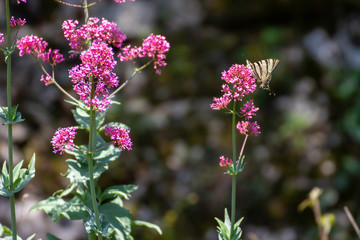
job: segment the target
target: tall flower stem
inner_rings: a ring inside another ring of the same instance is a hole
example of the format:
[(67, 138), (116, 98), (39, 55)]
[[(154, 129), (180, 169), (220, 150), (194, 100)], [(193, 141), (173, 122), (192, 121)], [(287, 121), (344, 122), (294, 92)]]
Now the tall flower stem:
[[(8, 144), (9, 170), (10, 192), (12, 193), (10, 197), (11, 224), (12, 234), (12, 239), (14, 240), (18, 239), (17, 238), (16, 219), (15, 206), (15, 202), (13, 190), (13, 150), (12, 127), (12, 123), (8, 124)], [(6, 60), (7, 68), (7, 98), (8, 108), (9, 112), (12, 108), (11, 95), (11, 53), (7, 53), (7, 62)], [(7, 30), (8, 43), (7, 45), (9, 51), (12, 45), (11, 40), (10, 17), (10, 13), (9, 0), (6, 0), (6, 14)]]
[[(236, 205), (236, 176), (235, 174), (232, 178), (232, 187), (231, 206), (231, 233), (233, 232), (234, 228), (235, 221)], [(237, 155), (236, 144), (236, 103), (234, 100), (232, 115), (232, 130), (233, 158), (233, 164), (235, 168), (237, 161), (235, 160)]]
[[(96, 198), (95, 186), (94, 173), (94, 165), (93, 167), (94, 160), (93, 156), (96, 146), (96, 113), (95, 111), (91, 106), (90, 117), (89, 141), (88, 147), (89, 153), (87, 160), (88, 160), (89, 179), (90, 185), (91, 198), (93, 207), (93, 208), (95, 215), (96, 225), (99, 230), (101, 229), (100, 216), (98, 208), (98, 204)], [(95, 86), (93, 79), (90, 78), (92, 85), (91, 99), (93, 99), (95, 90), (94, 88)], [(101, 232), (98, 237), (99, 240), (102, 240), (102, 237)], [(89, 235), (89, 240), (94, 238), (94, 237)]]

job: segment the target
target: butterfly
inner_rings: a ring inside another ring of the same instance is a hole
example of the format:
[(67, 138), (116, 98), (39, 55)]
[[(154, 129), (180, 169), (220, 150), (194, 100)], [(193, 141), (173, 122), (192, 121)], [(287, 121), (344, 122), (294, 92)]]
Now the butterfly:
[(272, 73), (280, 62), (278, 59), (267, 59), (263, 60), (252, 63), (246, 59), (247, 67), (251, 69), (253, 73), (253, 77), (260, 83), (260, 88), (266, 90), (267, 90), (272, 92), (269, 86), (269, 82), (271, 81)]

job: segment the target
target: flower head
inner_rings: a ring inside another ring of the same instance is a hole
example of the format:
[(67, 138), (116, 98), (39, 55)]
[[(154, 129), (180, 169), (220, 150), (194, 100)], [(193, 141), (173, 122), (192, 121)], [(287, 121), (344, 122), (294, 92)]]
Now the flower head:
[(17, 4), (21, 4), (19, 3), (22, 2), (26, 3), (28, 1), (26, 0), (17, 0)]
[(243, 104), (243, 105), (240, 109), (240, 114), (247, 119), (247, 120), (252, 118), (259, 109), (260, 108), (255, 107), (253, 101), (254, 100), (251, 100), (247, 102)]
[(2, 33), (0, 33), (0, 45), (4, 40), (4, 34)]
[(225, 158), (224, 156), (220, 156), (220, 159), (219, 166), (223, 167), (227, 167), (231, 165), (233, 163), (232, 159)]
[(129, 136), (130, 130), (126, 129), (122, 127), (110, 126), (106, 126), (104, 130), (105, 131), (105, 135), (110, 136), (111, 140), (112, 140), (114, 145), (118, 145), (119, 149), (124, 150), (131, 150), (132, 144), (131, 140)]
[[(76, 20), (65, 20), (62, 26), (65, 38), (70, 42), (69, 45), (75, 52), (80, 52), (86, 49), (86, 44), (90, 42), (105, 42), (118, 48), (122, 47), (122, 43), (126, 40), (126, 37), (120, 29), (116, 28), (118, 24), (111, 22), (103, 18), (100, 23), (100, 19), (93, 17), (88, 19), (88, 23), (80, 26), (76, 26), (80, 23)], [(74, 53), (73, 56), (78, 54)]]
[(54, 49), (54, 50), (50, 48), (48, 51), (45, 51), (39, 54), (38, 57), (42, 59), (45, 63), (49, 63), (50, 65), (54, 66), (59, 63), (60, 63), (65, 60), (63, 56), (59, 51), (58, 49)]
[(46, 75), (46, 76), (45, 78), (43, 74), (40, 79), (40, 81), (44, 82), (46, 86), (47, 86), (52, 83), (52, 79), (53, 80), (51, 76), (50, 75)]
[(38, 54), (43, 53), (48, 45), (49, 44), (40, 37), (32, 35), (28, 35), (24, 37), (17, 41), (17, 47), (19, 50), (19, 55), (22, 56), (26, 55), (27, 54), (33, 54), (37, 56)]
[(222, 92), (231, 96), (234, 101), (242, 101), (242, 98), (255, 90), (256, 86), (255, 79), (253, 78), (251, 69), (243, 65), (235, 64), (228, 69), (230, 70), (222, 72), (222, 77), (220, 78), (226, 82), (227, 83), (222, 86)]
[[(113, 71), (113, 69), (117, 63), (114, 59), (112, 49), (106, 43), (100, 42), (98, 43), (94, 43), (85, 51), (80, 56), (81, 64), (74, 67), (69, 71), (69, 75), (74, 85), (74, 89), (81, 99), (87, 106), (99, 111), (103, 111), (111, 105), (111, 100), (108, 98), (109, 94), (109, 88), (118, 86), (118, 78)], [(93, 96), (91, 95), (93, 85), (95, 87)]]
[(56, 131), (54, 137), (53, 137), (51, 142), (53, 146), (54, 152), (55, 153), (57, 153), (59, 150), (61, 155), (65, 150), (69, 150), (68, 149), (72, 151), (74, 148), (74, 141), (76, 133), (76, 128), (74, 127), (68, 127), (66, 128), (61, 128)]
[(10, 20), (10, 26), (14, 28), (17, 28), (15, 27), (19, 28), (25, 25), (26, 21), (26, 19), (23, 19), (23, 20), (20, 18), (16, 19), (12, 16)]
[(167, 65), (165, 61), (166, 57), (165, 53), (169, 51), (170, 45), (166, 40), (164, 36), (159, 35), (155, 35), (151, 33), (143, 42), (141, 47), (133, 47), (132, 49), (130, 45), (123, 48), (123, 52), (118, 55), (121, 61), (127, 61), (132, 60), (138, 57), (141, 58), (148, 57), (153, 59), (154, 63), (154, 68), (157, 74), (161, 74), (159, 67), (163, 67)]
[(236, 127), (240, 132), (242, 134), (247, 135), (258, 136), (261, 132), (259, 130), (260, 128), (257, 122), (241, 121), (240, 123), (239, 121)]

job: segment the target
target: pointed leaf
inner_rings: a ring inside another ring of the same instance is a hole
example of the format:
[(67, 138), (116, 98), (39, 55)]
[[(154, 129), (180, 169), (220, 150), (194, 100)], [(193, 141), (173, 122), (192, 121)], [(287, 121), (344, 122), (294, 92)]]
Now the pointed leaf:
[(100, 198), (101, 200), (102, 201), (106, 199), (113, 198), (117, 196), (128, 200), (130, 197), (132, 192), (136, 190), (137, 190), (138, 186), (136, 185), (116, 185), (108, 188), (104, 191)]
[(155, 224), (149, 222), (136, 220), (132, 222), (134, 223), (134, 224), (138, 226), (144, 226), (148, 228), (154, 229), (155, 230), (161, 235), (162, 235), (162, 231), (161, 231), (160, 227)]
[[(16, 180), (14, 176), (15, 183), (14, 181), (14, 193), (18, 192), (23, 189), (26, 185), (35, 175), (35, 153), (34, 153), (30, 162), (27, 169), (20, 169), (20, 172), (17, 179)], [(14, 170), (19, 164), (21, 168), (22, 163), (21, 161), (14, 169)], [(14, 171), (14, 175), (15, 177), (15, 173)]]

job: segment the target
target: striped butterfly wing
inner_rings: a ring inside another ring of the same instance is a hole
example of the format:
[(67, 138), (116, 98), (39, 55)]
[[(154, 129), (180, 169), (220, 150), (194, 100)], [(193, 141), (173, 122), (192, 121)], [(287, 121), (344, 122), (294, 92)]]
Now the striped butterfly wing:
[(251, 68), (253, 73), (253, 77), (260, 83), (260, 88), (262, 89), (271, 91), (269, 86), (270, 80), (271, 82), (272, 73), (280, 62), (278, 59), (266, 59), (256, 62), (252, 63), (247, 60), (246, 59), (247, 65), (247, 67)]

